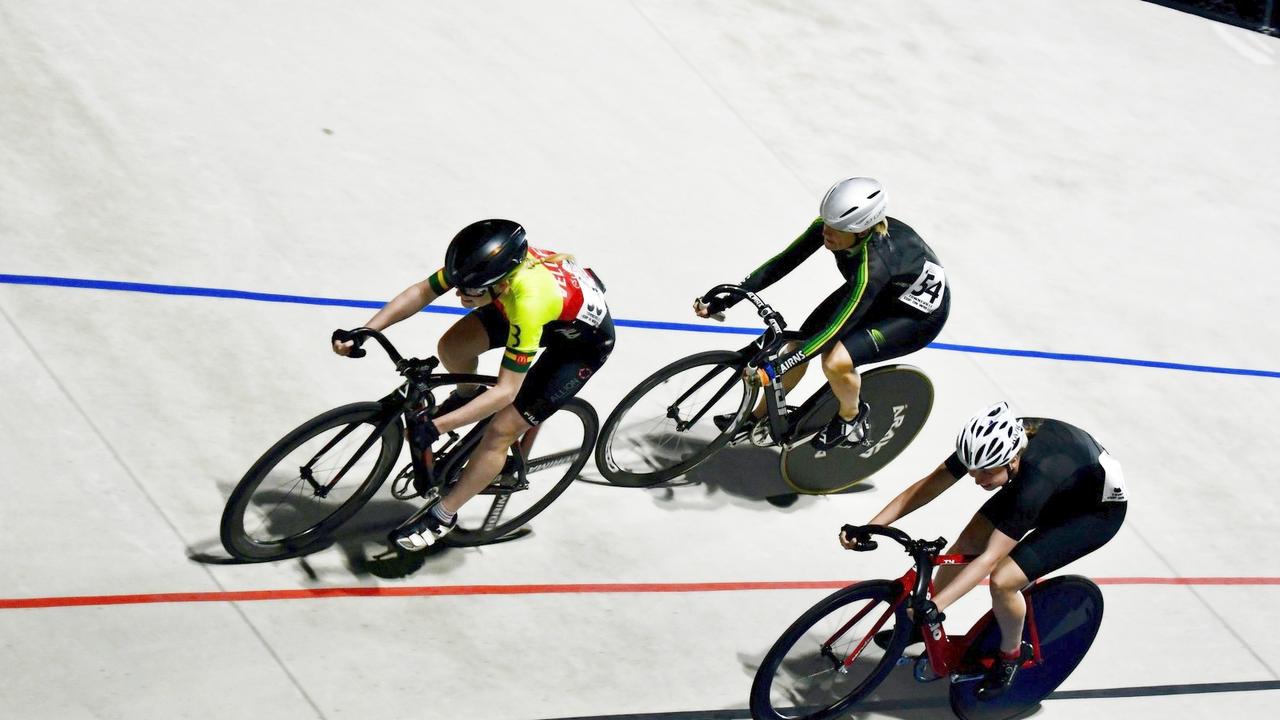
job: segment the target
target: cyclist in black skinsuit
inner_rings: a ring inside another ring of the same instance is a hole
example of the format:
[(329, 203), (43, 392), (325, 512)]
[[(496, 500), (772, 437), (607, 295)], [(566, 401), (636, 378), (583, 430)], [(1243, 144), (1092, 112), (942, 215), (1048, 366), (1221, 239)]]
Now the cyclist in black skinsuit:
[[(908, 354), (924, 347), (938, 335), (949, 313), (950, 292), (944, 271), (935, 253), (910, 226), (886, 215), (886, 196), (880, 183), (870, 178), (855, 177), (840, 181), (828, 191), (820, 206), (821, 215), (787, 248), (743, 280), (742, 287), (755, 292), (771, 286), (823, 246), (832, 252), (845, 283), (828, 295), (799, 328), (808, 338), (803, 344), (791, 344), (775, 365), (788, 391), (799, 382), (809, 359), (821, 354), (823, 370), (841, 407), (812, 443), (819, 450), (862, 442), (867, 434), (868, 405), (860, 400), (860, 366)], [(707, 305), (695, 300), (694, 311), (704, 318), (737, 300)], [(715, 418), (721, 429), (726, 429), (733, 415)], [(756, 417), (764, 415), (758, 407)]]
[[(974, 516), (947, 553), (974, 554), (978, 559), (962, 568), (940, 567), (935, 578), (934, 610), (940, 613), (989, 575), (994, 613), (1002, 633), (1001, 655), (977, 691), (981, 699), (995, 698), (1007, 689), (1022, 662), (1030, 657), (1030, 646), (1021, 642), (1026, 609), (1021, 590), (1033, 581), (1104, 546), (1119, 530), (1128, 508), (1124, 476), (1119, 463), (1086, 431), (1062, 421), (1039, 418), (1015, 418), (1005, 403), (998, 403), (970, 420), (958, 435), (955, 453), (929, 475), (904, 490), (869, 522), (886, 526), (928, 503), (968, 473), (984, 491), (998, 490)], [(875, 641), (885, 647), (891, 634), (881, 632)], [(852, 548), (851, 540), (841, 536), (842, 545)]]

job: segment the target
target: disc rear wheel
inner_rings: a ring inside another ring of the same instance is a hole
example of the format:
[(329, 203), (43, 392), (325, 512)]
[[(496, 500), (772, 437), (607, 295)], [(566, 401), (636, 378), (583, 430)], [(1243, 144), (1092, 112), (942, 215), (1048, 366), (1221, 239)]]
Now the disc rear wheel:
[(812, 494), (825, 494), (845, 491), (879, 471), (899, 455), (922, 429), (930, 414), (934, 396), (932, 383), (920, 369), (907, 365), (888, 365), (874, 368), (862, 374), (861, 397), (871, 406), (867, 442), (851, 447), (837, 447), (824, 452), (817, 451), (808, 440), (825, 426), (838, 409), (838, 403), (828, 386), (816, 402), (809, 403), (801, 416), (797, 418), (793, 435), (796, 440), (784, 447), (781, 459), (783, 478), (797, 492)]

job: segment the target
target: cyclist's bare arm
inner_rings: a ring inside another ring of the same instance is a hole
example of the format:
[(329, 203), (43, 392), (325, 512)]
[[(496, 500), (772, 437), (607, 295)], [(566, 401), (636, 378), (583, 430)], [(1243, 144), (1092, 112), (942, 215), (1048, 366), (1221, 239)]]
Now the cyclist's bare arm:
[[(875, 525), (889, 525), (928, 503), (954, 484), (957, 479), (946, 469), (945, 462), (928, 475), (909, 486), (886, 505), (868, 524)], [(847, 549), (854, 549), (855, 539), (845, 536), (843, 529), (839, 535), (840, 544)]]
[(956, 577), (934, 596), (934, 602), (940, 610), (944, 610), (990, 575), (1000, 561), (1007, 557), (1019, 541), (997, 529), (993, 531), (983, 552), (973, 561), (965, 566)]
[(392, 325), (418, 313), (438, 297), (427, 280), (423, 280), (408, 287), (385, 305), (366, 323), (367, 327), (381, 331)]
[(471, 424), (492, 415), (513, 402), (524, 381), (526, 373), (503, 368), (499, 370), (496, 384), (487, 391), (480, 394), (465, 405), (434, 420), (437, 429), (443, 433)]
[(943, 464), (938, 466), (933, 472), (909, 486), (885, 506), (868, 524), (889, 525), (928, 503), (953, 485), (957, 480)]
[[(381, 331), (394, 324), (417, 313), (435, 300), (438, 296), (431, 287), (428, 281), (424, 280), (408, 287), (385, 305), (366, 323), (365, 327)], [(341, 355), (348, 355), (354, 344), (349, 341), (343, 342), (334, 341), (333, 346), (334, 352)]]

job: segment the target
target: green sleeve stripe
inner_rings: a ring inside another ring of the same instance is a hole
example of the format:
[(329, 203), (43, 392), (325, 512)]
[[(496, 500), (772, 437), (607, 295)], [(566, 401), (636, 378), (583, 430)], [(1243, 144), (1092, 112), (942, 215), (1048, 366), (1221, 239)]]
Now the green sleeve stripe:
[(428, 282), (432, 290), (438, 295), (442, 295), (446, 293), (450, 290), (450, 286), (445, 278), (443, 267), (428, 278)]
[(817, 224), (822, 222), (821, 218), (817, 218), (813, 223), (782, 251), (771, 258), (751, 273), (748, 277), (756, 275), (764, 271), (777, 261), (785, 256), (791, 251), (800, 243), (806, 239), (808, 235)]
[(865, 291), (867, 282), (869, 253), (864, 248), (862, 260), (856, 276), (854, 290), (838, 311), (829, 326), (813, 338), (802, 348), (802, 352), (807, 356), (811, 355), (827, 343), (844, 324), (858, 305)]

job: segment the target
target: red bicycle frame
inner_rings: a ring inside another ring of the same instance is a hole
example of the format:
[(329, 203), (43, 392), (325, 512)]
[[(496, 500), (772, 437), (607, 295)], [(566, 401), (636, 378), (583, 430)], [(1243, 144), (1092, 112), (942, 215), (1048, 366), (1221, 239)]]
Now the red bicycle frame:
[[(975, 640), (994, 619), (994, 613), (989, 611), (963, 636), (947, 635), (941, 622), (934, 626), (922, 625), (922, 633), (931, 669), (938, 678), (965, 671), (980, 672), (989, 669), (993, 661), (990, 657), (980, 659), (977, 667), (965, 666), (964, 658)], [(917, 579), (917, 571), (912, 567), (899, 580), (902, 590), (884, 618), (878, 623), (845, 663), (850, 663), (864, 648), (867, 640), (879, 630), (887, 616), (893, 614), (902, 603), (909, 600)], [(1038, 664), (1042, 661), (1040, 642), (1032, 604), (1028, 601), (1025, 624), (1032, 646), (1034, 656), (1023, 665), (1029, 667)], [(964, 565), (976, 560), (976, 555), (951, 554), (934, 556), (933, 567)], [(934, 582), (930, 579), (927, 596), (932, 597), (934, 593)], [(864, 610), (850, 625), (863, 616)]]

